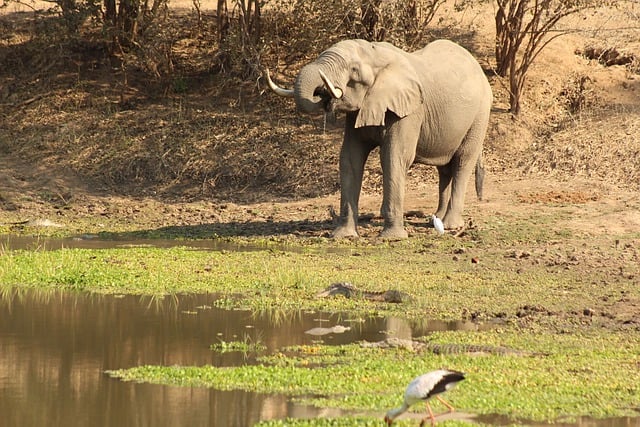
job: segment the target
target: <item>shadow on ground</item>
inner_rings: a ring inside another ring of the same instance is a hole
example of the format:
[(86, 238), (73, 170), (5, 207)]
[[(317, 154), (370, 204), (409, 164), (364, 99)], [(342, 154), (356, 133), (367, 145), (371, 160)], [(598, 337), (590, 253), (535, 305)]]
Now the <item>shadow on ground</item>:
[(283, 236), (288, 235), (313, 237), (329, 237), (334, 227), (332, 220), (317, 221), (305, 220), (298, 220), (294, 221), (236, 221), (232, 222), (160, 227), (156, 229), (142, 230), (127, 232), (104, 232), (99, 234), (100, 239), (123, 240), (133, 240), (141, 238), (180, 239), (209, 239), (218, 238)]
[[(246, 237), (251, 238), (285, 237), (330, 238), (336, 225), (333, 219), (320, 220), (260, 221), (238, 221), (219, 223), (211, 223), (191, 225), (169, 226), (153, 229), (124, 232), (105, 232), (99, 233), (98, 238), (105, 240), (167, 239), (182, 240), (191, 240)], [(377, 216), (363, 215), (359, 218), (358, 229), (360, 237), (377, 237), (383, 226), (383, 219)], [(434, 233), (430, 220), (422, 216), (408, 216), (405, 225), (410, 234)]]

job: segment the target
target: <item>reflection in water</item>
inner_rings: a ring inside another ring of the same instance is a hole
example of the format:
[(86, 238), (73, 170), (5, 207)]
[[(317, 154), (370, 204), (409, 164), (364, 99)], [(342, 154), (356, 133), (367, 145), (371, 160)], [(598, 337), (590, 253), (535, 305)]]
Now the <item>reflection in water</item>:
[(38, 237), (6, 234), (0, 236), (0, 247), (9, 250), (56, 250), (64, 248), (81, 249), (109, 249), (139, 247), (168, 248), (186, 246), (194, 249), (209, 250), (240, 250), (244, 251), (259, 250), (264, 250), (265, 246), (257, 245), (243, 245), (218, 239), (200, 240), (156, 239), (137, 239), (133, 240), (113, 239), (101, 239), (96, 235), (84, 235), (68, 238)]
[[(6, 234), (0, 236), (0, 250), (39, 250), (43, 251), (64, 249), (89, 249), (93, 250), (110, 249), (122, 249), (140, 247), (165, 249), (179, 247), (186, 247), (194, 250), (213, 251), (250, 251), (277, 250), (293, 252), (310, 251), (315, 249), (283, 244), (252, 244), (227, 241), (219, 239), (208, 239), (188, 240), (155, 238), (130, 240), (124, 239), (104, 239), (97, 235), (83, 235), (63, 238), (14, 235)], [(315, 248), (320, 252), (350, 255), (354, 250), (347, 247), (327, 247), (325, 248)], [(359, 248), (357, 252), (367, 251)]]
[[(148, 364), (167, 365), (205, 365), (226, 366), (254, 362), (254, 356), (235, 352), (222, 354), (209, 350), (212, 343), (249, 340), (267, 345), (267, 353), (289, 345), (308, 344), (318, 340), (331, 344), (342, 344), (361, 340), (378, 341), (389, 334), (403, 338), (422, 335), (430, 330), (476, 328), (476, 324), (456, 322), (429, 322), (422, 325), (409, 325), (402, 320), (377, 318), (354, 322), (342, 314), (300, 313), (288, 316), (253, 315), (245, 311), (227, 311), (212, 307), (215, 295), (189, 295), (161, 298), (131, 296), (119, 297), (90, 294), (6, 290), (0, 304), (0, 412), (3, 426), (169, 426), (184, 425), (249, 426), (261, 420), (277, 418), (318, 416), (324, 410), (295, 406), (285, 396), (256, 394), (238, 391), (225, 392), (202, 388), (186, 388), (126, 383), (108, 377), (103, 371)], [(351, 326), (345, 333), (319, 337), (305, 334), (306, 329), (335, 325)]]

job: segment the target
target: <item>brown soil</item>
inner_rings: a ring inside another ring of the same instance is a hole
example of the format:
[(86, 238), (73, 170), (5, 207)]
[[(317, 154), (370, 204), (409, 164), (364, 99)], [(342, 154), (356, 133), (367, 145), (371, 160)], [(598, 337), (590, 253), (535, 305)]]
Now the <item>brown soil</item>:
[[(340, 123), (298, 114), (292, 104), (265, 91), (262, 80), (248, 82), (223, 74), (211, 72), (212, 34), (194, 30), (193, 13), (176, 13), (181, 32), (173, 51), (177, 71), (169, 78), (155, 78), (140, 68), (128, 69), (126, 76), (101, 45), (89, 41), (60, 43), (33, 37), (38, 24), (30, 14), (10, 13), (0, 17), (0, 105), (0, 226), (45, 218), (81, 233), (104, 229), (151, 230), (163, 227), (187, 226), (212, 235), (269, 235), (328, 236), (333, 226), (329, 209), (339, 204), (337, 161), (342, 132)], [(639, 278), (640, 244), (640, 77), (637, 63), (608, 66), (575, 53), (589, 46), (603, 46), (636, 58), (640, 53), (640, 33), (630, 11), (602, 9), (585, 20), (569, 23), (599, 30), (568, 35), (551, 43), (532, 67), (522, 115), (517, 120), (506, 113), (508, 97), (505, 81), (491, 76), (496, 101), (484, 152), (488, 170), (484, 201), (477, 202), (470, 189), (466, 214), (477, 225), (494, 218), (526, 218), (533, 212), (559, 216), (554, 226), (607, 245), (602, 236), (617, 235), (615, 246), (624, 245), (631, 256), (606, 256), (609, 269)], [(425, 233), (429, 215), (437, 203), (434, 169), (417, 165), (410, 172), (405, 207), (410, 234)], [(366, 218), (361, 229), (363, 237), (375, 236), (379, 230), (380, 170), (375, 151), (368, 164), (360, 210)], [(492, 11), (484, 10), (467, 23), (464, 40), (486, 69), (491, 69)], [(581, 265), (600, 265), (601, 251), (583, 249)], [(640, 302), (631, 299), (623, 309), (640, 319)], [(298, 62), (277, 80), (290, 83)], [(632, 29), (610, 31), (610, 26)]]

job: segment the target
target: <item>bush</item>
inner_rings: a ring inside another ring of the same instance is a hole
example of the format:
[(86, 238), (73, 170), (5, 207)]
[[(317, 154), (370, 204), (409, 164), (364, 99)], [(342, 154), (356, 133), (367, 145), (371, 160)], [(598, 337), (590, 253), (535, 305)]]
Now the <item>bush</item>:
[(274, 35), (291, 56), (286, 58), (289, 62), (305, 52), (318, 52), (343, 39), (360, 38), (372, 41), (388, 41), (402, 48), (411, 50), (424, 45), (428, 27), (436, 12), (445, 0), (416, 0), (412, 1), (400, 0), (296, 0), (293, 4), (288, 0), (272, 0), (272, 8), (275, 12), (269, 16)]

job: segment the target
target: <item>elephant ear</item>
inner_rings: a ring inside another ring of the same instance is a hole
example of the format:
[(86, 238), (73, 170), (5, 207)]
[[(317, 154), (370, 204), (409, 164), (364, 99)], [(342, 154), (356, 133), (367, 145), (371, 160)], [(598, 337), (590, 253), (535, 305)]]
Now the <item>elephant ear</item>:
[(368, 90), (356, 119), (355, 127), (372, 126), (384, 126), (385, 115), (387, 110), (391, 111), (401, 118), (406, 116), (415, 111), (423, 102), (423, 89), (417, 74), (412, 66), (406, 60), (395, 63), (389, 64), (378, 73), (373, 84)]

